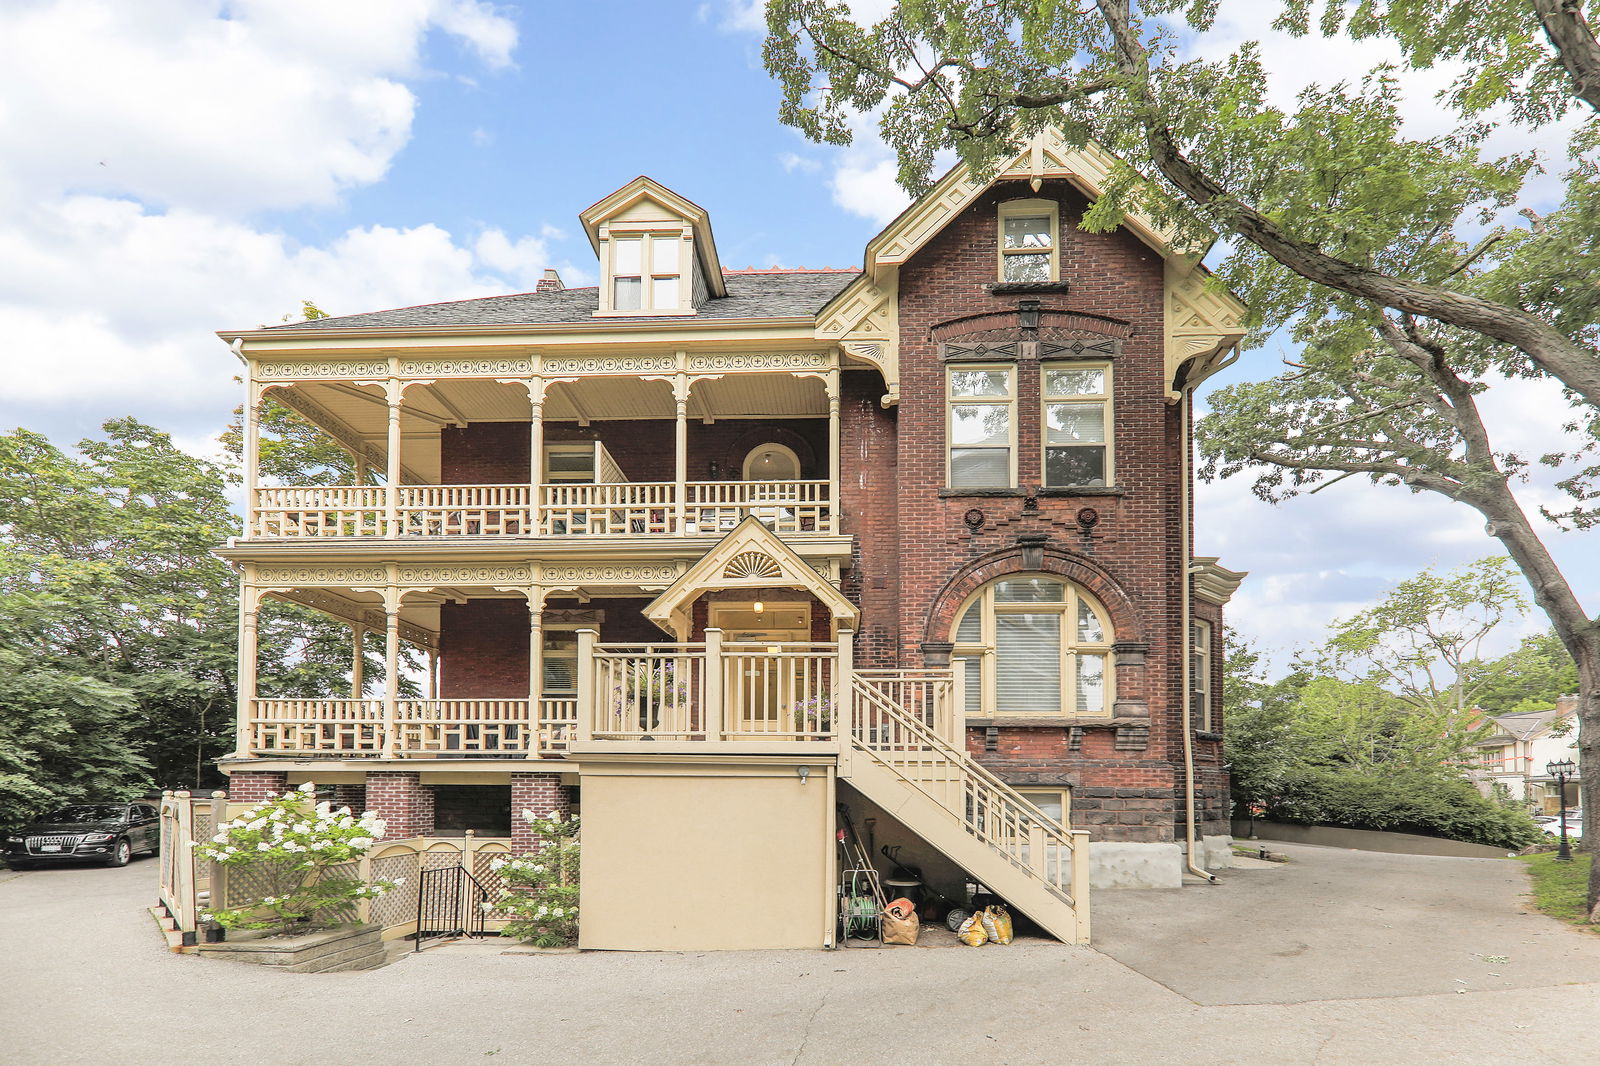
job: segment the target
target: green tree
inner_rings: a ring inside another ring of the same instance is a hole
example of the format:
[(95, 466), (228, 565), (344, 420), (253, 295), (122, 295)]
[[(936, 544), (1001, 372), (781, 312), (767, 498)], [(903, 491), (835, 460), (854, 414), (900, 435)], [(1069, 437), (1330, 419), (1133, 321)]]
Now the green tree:
[(1480, 678), (1474, 678), (1476, 685), (1475, 702), (1491, 714), (1506, 714), (1553, 707), (1558, 697), (1576, 694), (1578, 682), (1575, 664), (1557, 636), (1551, 630), (1526, 637), (1508, 654), (1483, 666)]
[[(1474, 0), (1237, 4), (1229, 7), (1293, 34), (1392, 39), (1414, 69), (1452, 58), (1465, 72), (1438, 103), (1458, 119), (1450, 132), (1425, 139), (1405, 135), (1399, 105), (1409, 71), (1384, 65), (1336, 86), (1310, 86), (1288, 110), (1271, 104), (1259, 48), (1249, 41), (1213, 62), (1179, 55), (1211, 29), (1222, 0), (1097, 0), (1092, 4), (1006, 0), (903, 0), (869, 28), (826, 0), (769, 0), (765, 63), (783, 89), (780, 117), (817, 141), (847, 143), (852, 115), (871, 114), (898, 157), (900, 182), (913, 192), (927, 188), (937, 153), (952, 149), (981, 176), (1015, 153), (1032, 133), (1053, 126), (1074, 142), (1097, 141), (1125, 161), (1079, 224), (1094, 231), (1112, 228), (1134, 207), (1201, 249), (1216, 231), (1234, 238), (1217, 274), (1252, 307), (1255, 340), (1281, 328), (1305, 348), (1288, 372), (1267, 382), (1219, 391), (1197, 433), (1212, 475), (1254, 474), (1257, 495), (1275, 502), (1352, 477), (1445, 496), (1478, 510), (1526, 580), (1578, 668), (1582, 756), (1600, 765), (1600, 631), (1544, 544), (1512, 487), (1535, 459), (1558, 469), (1572, 506), (1553, 514), (1573, 526), (1594, 523), (1600, 419), (1600, 293), (1593, 284), (1600, 215), (1600, 167), (1593, 163), (1600, 92), (1600, 47), (1577, 6), (1564, 0)], [(1510, 376), (1543, 377), (1569, 390), (1575, 443), (1569, 451), (1532, 458), (1496, 449), (1476, 397)], [(1559, 169), (1565, 181), (1562, 203), (1541, 215), (1526, 198), (1526, 182), (1543, 163), (1530, 153), (1489, 154), (1487, 113), (1504, 105), (1527, 126), (1548, 123), (1576, 109), (1584, 118)], [(1600, 806), (1600, 774), (1583, 782), (1586, 805)], [(1590, 880), (1590, 904), (1600, 916), (1599, 861)]]
[(1401, 698), (1420, 710), (1444, 713), (1453, 724), (1478, 698), (1499, 672), (1495, 662), (1481, 661), (1482, 644), (1509, 615), (1520, 615), (1528, 609), (1519, 578), (1505, 557), (1491, 557), (1442, 575), (1429, 568), (1401, 582), (1372, 607), (1335, 622), (1324, 650), (1329, 663), (1398, 693)]

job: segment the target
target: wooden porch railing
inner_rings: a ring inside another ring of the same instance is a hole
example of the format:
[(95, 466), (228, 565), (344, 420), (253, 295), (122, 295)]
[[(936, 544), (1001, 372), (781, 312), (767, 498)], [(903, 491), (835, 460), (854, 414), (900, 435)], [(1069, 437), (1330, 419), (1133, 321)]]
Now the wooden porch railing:
[[(828, 481), (686, 482), (682, 522), (678, 516), (677, 487), (672, 483), (588, 483), (398, 486), (393, 533), (405, 537), (462, 536), (719, 536), (751, 514), (779, 534), (798, 535), (833, 533), (833, 505)], [(328, 486), (320, 487), (257, 487), (249, 535), (261, 538), (383, 537), (390, 534), (386, 488), (380, 486)]]

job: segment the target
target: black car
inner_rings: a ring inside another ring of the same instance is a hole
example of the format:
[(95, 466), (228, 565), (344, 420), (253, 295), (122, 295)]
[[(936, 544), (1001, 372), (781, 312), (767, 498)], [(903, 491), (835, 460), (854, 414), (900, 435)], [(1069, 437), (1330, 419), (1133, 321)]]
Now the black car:
[(4, 841), (4, 857), (13, 868), (25, 868), (41, 863), (56, 861), (98, 861), (111, 866), (126, 866), (135, 852), (144, 851), (155, 854), (160, 848), (160, 823), (158, 809), (147, 803), (120, 803), (116, 804), (81, 804), (64, 807), (41, 816), (21, 830), (7, 835)]

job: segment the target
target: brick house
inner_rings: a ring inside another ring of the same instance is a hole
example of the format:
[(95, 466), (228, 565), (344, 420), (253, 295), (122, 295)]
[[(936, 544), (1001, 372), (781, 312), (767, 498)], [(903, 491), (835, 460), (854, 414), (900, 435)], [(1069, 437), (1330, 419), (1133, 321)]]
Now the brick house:
[[(221, 334), (248, 368), (246, 534), (221, 551), (242, 573), (238, 749), (222, 763), (235, 801), (313, 778), (389, 818), (392, 837), (474, 828), (533, 845), (513, 811), (581, 809), (584, 819), (583, 944), (596, 947), (816, 946), (834, 937), (837, 811), (865, 841), (893, 848), (942, 894), (980, 882), (1062, 940), (1087, 940), (1089, 885), (1178, 887), (1185, 868), (1226, 862), (1227, 792), (1218, 709), (1222, 608), (1243, 577), (1191, 552), (1189, 392), (1236, 351), (1244, 309), (1154, 227), (1136, 217), (1109, 235), (1076, 228), (1111, 160), (1043, 135), (989, 183), (957, 168), (867, 245), (863, 270), (724, 270), (705, 209), (642, 176), (581, 213), (599, 261), (599, 286), (567, 289), (552, 270), (536, 291)], [(355, 646), (381, 634), (389, 668), (378, 685), (353, 666), (350, 691), (315, 700), (275, 698), (257, 688), (255, 613), (270, 595), (346, 620)], [(256, 411), (269, 395), (324, 429), (356, 458), (355, 485), (265, 485), (258, 476)], [(427, 660), (420, 699), (402, 694), (397, 663), (404, 643)]]

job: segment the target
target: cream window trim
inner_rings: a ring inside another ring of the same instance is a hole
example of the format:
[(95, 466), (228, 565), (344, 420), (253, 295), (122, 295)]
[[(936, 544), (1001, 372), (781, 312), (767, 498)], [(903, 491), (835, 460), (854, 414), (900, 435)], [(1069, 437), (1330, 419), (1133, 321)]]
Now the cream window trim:
[[(685, 238), (682, 228), (644, 227), (636, 228), (614, 223), (604, 230), (604, 277), (601, 289), (601, 305), (597, 315), (602, 317), (681, 316), (695, 313), (692, 303), (692, 241)], [(638, 307), (618, 307), (619, 282), (636, 281)]]
[(1049, 809), (1038, 801), (1042, 798), (1054, 799), (1059, 804), (1060, 816), (1058, 820), (1063, 827), (1071, 827), (1071, 789), (1063, 787), (1033, 787), (1013, 786), (1019, 794), (1049, 814)]
[(1213, 727), (1214, 694), (1211, 690), (1213, 652), (1212, 643), (1212, 625), (1208, 622), (1196, 619), (1192, 621), (1190, 686), (1192, 706), (1192, 721), (1199, 730), (1210, 732)]
[[(1055, 282), (1060, 281), (1060, 240), (1059, 205), (1055, 200), (1035, 199), (1008, 200), (998, 205), (997, 213), (997, 278), (1002, 284), (1028, 280)], [(1026, 246), (1007, 247), (1007, 223), (1009, 219), (1033, 218), (1044, 217), (1048, 222), (1048, 247)], [(1007, 276), (1007, 260), (1015, 256), (1048, 255), (1048, 278), (1025, 279)]]
[[(962, 488), (980, 489), (1015, 488), (1018, 482), (1018, 420), (1016, 367), (1011, 364), (950, 364), (946, 369), (945, 483), (948, 488), (958, 491)], [(1006, 413), (1007, 429), (1005, 441), (964, 444), (956, 443), (957, 407), (1003, 407)], [(958, 449), (972, 451), (1006, 451), (1006, 471), (1004, 484), (967, 485), (957, 486), (953, 475), (954, 454)], [(976, 373), (1005, 375), (1004, 395), (957, 395), (956, 384), (960, 375)]]
[[(1113, 369), (1110, 363), (1089, 363), (1063, 362), (1040, 367), (1040, 467), (1044, 486), (1048, 488), (1101, 487), (1115, 485), (1115, 426)], [(1051, 407), (1089, 404), (1100, 406), (1103, 442), (1051, 443)], [(1086, 480), (1052, 480), (1050, 476), (1050, 454), (1053, 449), (1092, 448), (1103, 447), (1102, 478)], [(1100, 373), (1100, 389), (1094, 392), (1081, 391), (1082, 383), (1072, 381), (1086, 374)]]
[[(1107, 611), (1091, 594), (1056, 574), (1016, 573), (993, 580), (971, 595), (958, 610), (950, 637), (954, 645), (952, 659), (958, 669), (966, 669), (970, 659), (979, 662), (976, 699), (969, 680), (967, 716), (984, 718), (1023, 717), (1051, 717), (1074, 718), (1110, 717), (1115, 699), (1115, 676), (1111, 648), (1115, 638)], [(1008, 615), (1055, 615), (1057, 619), (1059, 698), (1054, 712), (1003, 706), (999, 698), (999, 617)], [(995, 591), (1002, 582), (1022, 582), (1031, 579), (1053, 582), (1063, 588), (1059, 601), (996, 602)], [(1102, 680), (1100, 707), (1085, 709), (1078, 708), (1078, 674), (1081, 660), (1097, 660)], [(1080, 607), (1086, 610), (1097, 625), (1100, 640), (1080, 639)], [(962, 632), (962, 623), (975, 607), (981, 624), (977, 640)]]

